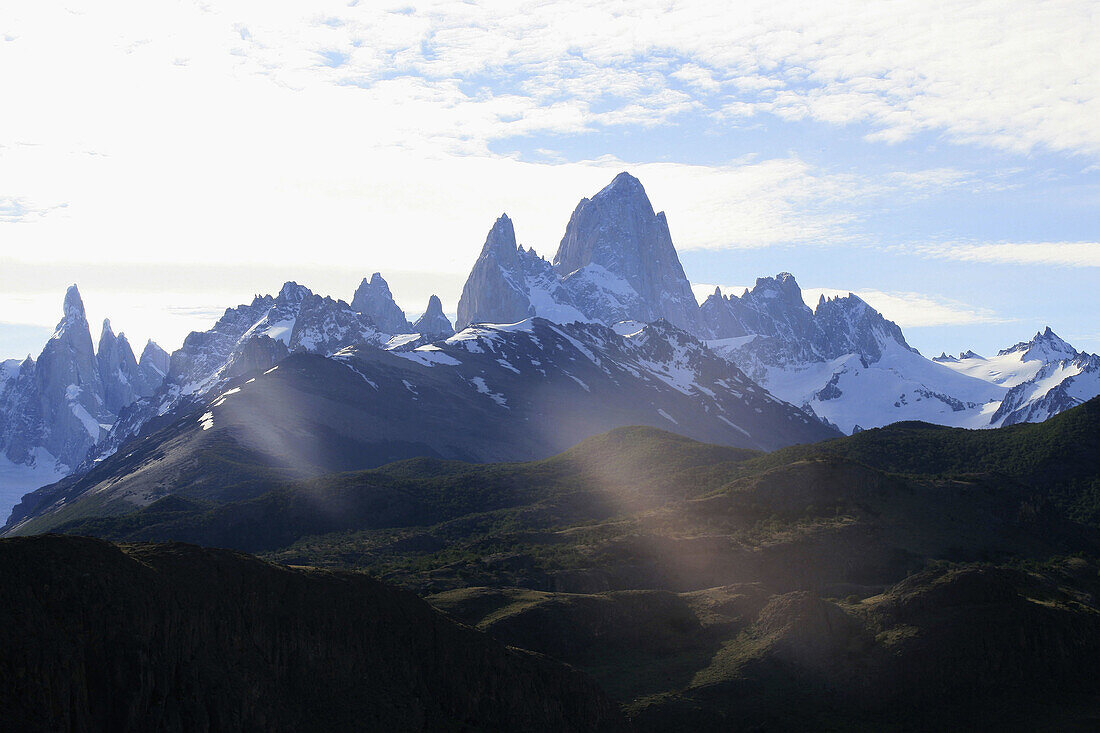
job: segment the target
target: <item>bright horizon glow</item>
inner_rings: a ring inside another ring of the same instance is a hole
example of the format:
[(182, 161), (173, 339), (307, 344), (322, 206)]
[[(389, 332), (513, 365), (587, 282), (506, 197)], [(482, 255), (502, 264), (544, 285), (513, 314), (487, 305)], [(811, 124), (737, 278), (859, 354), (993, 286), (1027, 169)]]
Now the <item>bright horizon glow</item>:
[(96, 340), (104, 316), (140, 351), (147, 337), (175, 349), (189, 330), (208, 328), (221, 312), (292, 280), (347, 301), (361, 278), (381, 270), (411, 319), (436, 292), (450, 315), (488, 229), (503, 210), (513, 218), (520, 242), (551, 258), (573, 207), (625, 168), (642, 180), (656, 209), (665, 211), (688, 277), (694, 282), (753, 283), (756, 277), (791, 271), (808, 294), (855, 292), (899, 324), (921, 352), (995, 351), (1049, 326), (1080, 349), (1100, 351), (1095, 320), (1100, 259), (1100, 87), (1094, 2), (837, 3), (811, 8), (795, 2), (636, 4), (618, 7), (579, 1), (551, 3), (315, 3), (306, 7), (258, 2), (72, 5), (14, 2), (0, 12), (0, 89), (6, 110), (0, 121), (0, 359), (36, 355), (58, 319), (65, 286), (79, 283)]

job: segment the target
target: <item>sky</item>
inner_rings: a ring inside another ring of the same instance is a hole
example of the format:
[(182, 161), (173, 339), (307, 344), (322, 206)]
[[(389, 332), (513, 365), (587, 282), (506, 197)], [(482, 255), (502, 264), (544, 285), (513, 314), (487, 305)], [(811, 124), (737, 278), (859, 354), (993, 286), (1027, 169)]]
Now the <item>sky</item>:
[(0, 358), (37, 356), (60, 316), (65, 287), (79, 284), (96, 339), (104, 316), (139, 349), (149, 337), (171, 351), (189, 331), (208, 329), (224, 310), (293, 280), (347, 301), (362, 278), (381, 270), (406, 313), (415, 317), (435, 292), (452, 315), (463, 283), (496, 216), (508, 212), (521, 242), (552, 258), (573, 208), (625, 169), (641, 179), (656, 209), (665, 211), (684, 267), (701, 298), (718, 286), (738, 294), (761, 276), (792, 272), (812, 306), (820, 294), (856, 293), (902, 327), (910, 343), (925, 353), (994, 352), (1049, 326), (1080, 349), (1100, 352), (1100, 23), (1100, 4), (1087, 0), (1041, 2), (900, 0), (886, 3), (569, 1), (559, 2), (139, 2), (79, 3), (9, 0), (0, 7)]

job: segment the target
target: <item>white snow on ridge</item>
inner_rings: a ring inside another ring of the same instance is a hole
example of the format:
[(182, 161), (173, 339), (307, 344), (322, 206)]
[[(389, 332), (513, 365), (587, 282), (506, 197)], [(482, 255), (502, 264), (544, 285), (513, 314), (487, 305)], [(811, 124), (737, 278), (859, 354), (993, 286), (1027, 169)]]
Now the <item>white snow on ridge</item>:
[(507, 402), (503, 394), (492, 392), (483, 377), (478, 376), (470, 379), (470, 381), (478, 392), (487, 396), (501, 406), (508, 407)]
[(492, 323), (478, 324), (482, 327), (502, 332), (511, 333), (515, 333), (519, 332), (526, 333), (533, 333), (533, 318), (529, 318), (513, 323), (505, 324)]
[(392, 352), (395, 356), (427, 366), (435, 366), (439, 365), (452, 366), (456, 366), (461, 364), (461, 362), (448, 354), (444, 352), (437, 347), (428, 345), (420, 347), (414, 350), (401, 352)]
[(1099, 394), (1100, 394), (1100, 373), (1094, 372), (1075, 375), (1066, 388), (1066, 392), (1069, 396), (1082, 402), (1086, 401)]
[(660, 415), (674, 424), (679, 425), (678, 421), (677, 421), (670, 415), (666, 411), (661, 408), (658, 408), (657, 411)]
[(1023, 354), (1016, 352), (986, 358), (975, 355), (969, 358), (943, 362), (937, 362), (948, 368), (965, 375), (1010, 388), (1034, 378), (1045, 362), (1037, 359), (1028, 361), (1022, 359)]
[(6, 521), (14, 507), (24, 495), (44, 486), (54, 483), (65, 477), (70, 471), (68, 466), (58, 465), (55, 457), (42, 447), (34, 448), (32, 465), (15, 464), (0, 453), (0, 521)]
[(758, 381), (778, 398), (795, 405), (807, 405), (818, 415), (830, 421), (846, 433), (851, 433), (857, 425), (862, 428), (880, 427), (897, 421), (916, 420), (951, 426), (974, 428), (987, 427), (991, 416), (1007, 391), (1006, 387), (953, 371), (945, 365), (933, 362), (894, 343), (885, 345), (882, 358), (877, 362), (865, 365), (858, 354), (850, 354), (828, 361), (766, 368), (766, 374)]
[(219, 406), (225, 402), (228, 397), (241, 391), (241, 387), (235, 387), (228, 390), (222, 394), (212, 403), (211, 407), (215, 407)]
[(276, 323), (269, 326), (265, 329), (267, 335), (272, 339), (282, 341), (285, 345), (289, 346), (292, 333), (296, 322), (296, 318), (290, 318)]
[(412, 342), (420, 338), (420, 333), (409, 333), (407, 334), (398, 334), (391, 337), (383, 347), (386, 350), (391, 350)]
[(101, 430), (100, 424), (87, 410), (84, 406), (76, 402), (70, 402), (70, 408), (73, 414), (82, 424), (85, 430), (94, 441), (98, 441), (100, 436)]
[(746, 336), (709, 340), (705, 342), (708, 347), (717, 352), (721, 353), (726, 350), (739, 348), (751, 342), (757, 338), (758, 334), (751, 334)]
[(611, 327), (613, 331), (617, 334), (628, 338), (637, 334), (644, 329), (647, 324), (634, 320), (625, 320), (614, 323)]

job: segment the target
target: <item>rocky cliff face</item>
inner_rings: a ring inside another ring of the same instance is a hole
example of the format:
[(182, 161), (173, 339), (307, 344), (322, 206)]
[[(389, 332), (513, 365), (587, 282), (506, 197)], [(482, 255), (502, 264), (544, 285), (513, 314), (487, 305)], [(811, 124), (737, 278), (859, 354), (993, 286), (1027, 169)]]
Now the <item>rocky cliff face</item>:
[(358, 574), (297, 570), (266, 564), (248, 556), (185, 545), (115, 545), (85, 538), (38, 537), (0, 542), (0, 571), (9, 590), (0, 609), (0, 680), (0, 707), (11, 730), (316, 731), (347, 730), (521, 730), (574, 731), (619, 730), (625, 726), (614, 705), (582, 674), (543, 657), (505, 647), (474, 630), (455, 624), (414, 596)]
[(364, 278), (354, 295), (351, 304), (351, 309), (368, 317), (378, 331), (392, 335), (412, 332), (412, 328), (401, 309), (396, 303), (387, 283), (380, 273), (375, 272), (369, 280)]
[(459, 300), (456, 325), (460, 329), (474, 323), (513, 323), (521, 321), (534, 314), (530, 298), (530, 287), (526, 281), (528, 274), (518, 251), (513, 224), (506, 214), (502, 214), (489, 231), (481, 252), (468, 277)]
[(39, 401), (42, 424), (42, 446), (64, 464), (75, 465), (89, 446), (105, 432), (102, 425), (111, 425), (111, 416), (104, 403), (104, 391), (81, 298), (75, 284), (67, 291), (64, 304), (64, 316), (36, 363), (35, 385)]
[(605, 323), (629, 319), (648, 323), (662, 318), (682, 329), (696, 331), (698, 323), (697, 304), (672, 242), (664, 212), (655, 213), (640, 181), (624, 171), (591, 199), (582, 199), (572, 214), (554, 261), (555, 268), (564, 279), (578, 278), (589, 268), (597, 268), (590, 275), (595, 284), (603, 284), (608, 275), (625, 283), (633, 293), (612, 287), (628, 296), (619, 313), (588, 313)]

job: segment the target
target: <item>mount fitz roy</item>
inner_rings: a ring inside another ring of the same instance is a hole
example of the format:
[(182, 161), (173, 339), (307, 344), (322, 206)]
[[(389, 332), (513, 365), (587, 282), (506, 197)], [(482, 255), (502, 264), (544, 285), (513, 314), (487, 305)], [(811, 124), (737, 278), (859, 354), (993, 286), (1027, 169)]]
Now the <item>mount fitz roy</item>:
[(582, 321), (610, 324), (625, 322), (647, 323), (662, 319), (688, 332), (698, 333), (698, 307), (671, 240), (665, 213), (655, 213), (639, 180), (623, 172), (591, 199), (582, 199), (572, 215), (552, 265), (532, 251), (517, 246), (513, 223), (503, 214), (490, 230), (480, 255), (466, 283), (458, 305), (457, 322), (459, 329), (476, 322), (513, 323), (536, 315), (559, 322)]
[[(821, 300), (811, 310), (792, 274), (761, 278), (739, 297), (716, 291), (699, 306), (673, 246), (666, 216), (654, 210), (639, 180), (622, 172), (603, 190), (577, 204), (552, 262), (518, 244), (513, 223), (505, 214), (493, 224), (463, 289), (453, 327), (435, 295), (416, 323), (410, 323), (380, 272), (362, 281), (349, 303), (315, 294), (297, 282), (226, 311), (211, 330), (192, 333), (170, 357), (151, 343), (137, 361), (129, 344), (106, 323), (96, 354), (75, 286), (66, 297), (64, 318), (38, 361), (4, 362), (0, 378), (0, 445), (5, 457), (0, 480), (23, 493), (73, 471), (74, 476), (26, 497), (13, 522), (54, 510), (92, 488), (118, 482), (121, 501), (141, 503), (187, 475), (180, 463), (164, 457), (170, 444), (178, 456), (200, 454), (217, 438), (258, 463), (301, 474), (361, 467), (418, 455), (481, 461), (538, 458), (618, 424), (645, 424), (728, 445), (770, 449), (906, 419), (965, 427), (986, 427), (1044, 419), (1100, 393), (1100, 357), (1078, 352), (1048, 330), (987, 360), (971, 353), (929, 361), (908, 345), (900, 328), (854, 295)], [(326, 436), (327, 444), (306, 452), (293, 448), (292, 435)], [(349, 393), (333, 395), (313, 383), (337, 376)], [(498, 433), (468, 429), (482, 419), (507, 427)], [(283, 400), (278, 410), (263, 406), (260, 395)], [(141, 478), (121, 480), (140, 468)]]

